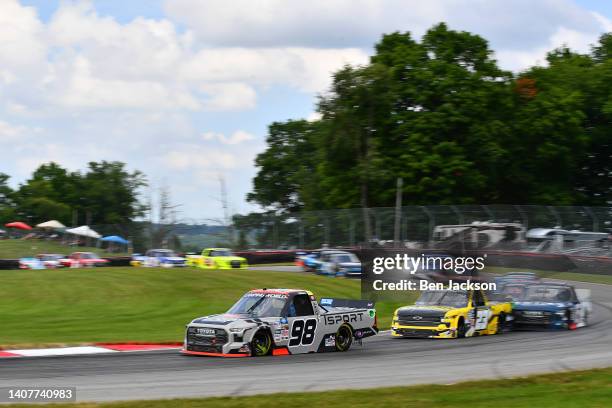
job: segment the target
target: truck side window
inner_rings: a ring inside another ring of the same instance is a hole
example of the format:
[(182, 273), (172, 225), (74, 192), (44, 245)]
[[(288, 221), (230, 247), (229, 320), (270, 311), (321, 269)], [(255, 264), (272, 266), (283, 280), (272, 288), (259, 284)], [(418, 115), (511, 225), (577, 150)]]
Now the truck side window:
[(484, 306), (485, 304), (483, 296), (481, 291), (479, 290), (475, 290), (473, 294), (473, 307), (475, 307)]
[(299, 294), (293, 297), (293, 305), (295, 309), (295, 317), (306, 316), (310, 316), (314, 315), (312, 304), (308, 295), (306, 294)]

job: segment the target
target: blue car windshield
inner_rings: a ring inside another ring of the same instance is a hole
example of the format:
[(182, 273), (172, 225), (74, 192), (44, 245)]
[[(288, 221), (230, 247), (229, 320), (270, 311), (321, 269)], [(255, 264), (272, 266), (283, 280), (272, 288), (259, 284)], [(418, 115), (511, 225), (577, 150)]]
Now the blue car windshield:
[(360, 261), (353, 255), (351, 254), (343, 254), (341, 255), (334, 255), (333, 258), (334, 261), (340, 263), (356, 263)]
[(524, 297), (520, 300), (531, 302), (548, 302), (552, 303), (561, 302), (566, 302), (571, 301), (572, 295), (569, 288), (562, 287), (535, 285), (527, 288)]

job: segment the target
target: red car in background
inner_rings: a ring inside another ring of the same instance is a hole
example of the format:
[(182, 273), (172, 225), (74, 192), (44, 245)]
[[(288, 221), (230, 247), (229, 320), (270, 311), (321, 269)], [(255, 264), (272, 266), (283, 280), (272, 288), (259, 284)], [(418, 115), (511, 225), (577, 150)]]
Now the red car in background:
[(94, 267), (105, 266), (110, 262), (106, 259), (100, 258), (98, 255), (92, 252), (74, 252), (67, 258), (61, 260), (62, 265), (66, 267)]

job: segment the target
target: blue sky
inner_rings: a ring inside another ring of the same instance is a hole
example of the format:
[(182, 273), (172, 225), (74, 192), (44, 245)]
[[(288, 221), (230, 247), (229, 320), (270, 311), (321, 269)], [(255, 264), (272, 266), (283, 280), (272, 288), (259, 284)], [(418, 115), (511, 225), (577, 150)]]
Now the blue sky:
[(477, 33), (488, 39), (502, 68), (519, 71), (533, 64), (543, 64), (546, 51), (563, 44), (584, 53), (602, 32), (612, 31), (612, 3), (588, 0), (507, 1), (443, 0), (428, 2), (408, 2), (401, 0), (346, 0), (294, 2), (283, 0), (235, 0), (69, 1), (3, 0), (0, 5), (0, 140), (4, 153), (0, 171), (11, 175), (13, 185), (23, 182), (38, 165), (53, 160), (72, 170), (83, 169), (91, 160), (120, 160), (148, 175), (153, 195), (162, 186), (169, 187), (175, 202), (182, 204), (181, 218), (194, 221), (219, 218), (222, 213), (219, 197), (219, 176), (226, 179), (231, 210), (244, 213), (258, 208), (244, 201), (256, 170), (252, 164), (256, 154), (264, 149), (267, 124), (294, 118), (315, 118), (316, 95), (327, 90), (331, 73), (345, 64), (365, 64), (375, 43), (385, 31), (412, 31), (417, 37), (436, 22), (445, 21), (453, 28)]

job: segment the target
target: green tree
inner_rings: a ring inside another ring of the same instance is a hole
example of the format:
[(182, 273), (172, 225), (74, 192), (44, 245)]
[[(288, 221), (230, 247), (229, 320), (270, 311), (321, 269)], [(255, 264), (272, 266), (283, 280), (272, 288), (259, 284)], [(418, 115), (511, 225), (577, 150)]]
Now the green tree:
[[(485, 39), (467, 32), (451, 30), (443, 22), (428, 30), (419, 43), (408, 33), (391, 33), (382, 37), (368, 65), (356, 67), (346, 66), (334, 74), (331, 89), (319, 98), (318, 110), (322, 118), (314, 123), (299, 121), (271, 125), (268, 150), (257, 158), (258, 173), (248, 199), (278, 211), (311, 210), (354, 207), (393, 206), (396, 177), (404, 178), (404, 204), (446, 204), (479, 203), (574, 205), (608, 205), (612, 200), (612, 80), (612, 33), (604, 34), (589, 54), (578, 54), (564, 47), (548, 53), (548, 67), (532, 67), (516, 76), (499, 68)], [(368, 217), (364, 215), (364, 226), (367, 231)]]
[(90, 162), (86, 173), (68, 171), (55, 163), (44, 164), (34, 171), (31, 178), (21, 185), (17, 191), (12, 194), (16, 212), (23, 214), (34, 224), (54, 218), (68, 226), (73, 222), (73, 214), (77, 216), (76, 223), (130, 225), (134, 219), (142, 215), (146, 207), (139, 202), (139, 189), (147, 184), (144, 176), (138, 171), (128, 172), (122, 162)]
[(309, 184), (314, 182), (313, 178), (316, 160), (316, 150), (313, 139), (316, 128), (316, 124), (303, 120), (283, 122), (274, 122), (269, 127), (269, 132), (266, 141), (268, 146), (266, 150), (258, 155), (254, 164), (260, 169), (253, 180), (253, 191), (246, 196), (248, 201), (259, 203), (263, 206), (286, 210), (290, 212), (302, 208), (303, 204), (302, 196), (307, 189)]
[(12, 199), (13, 191), (8, 184), (9, 176), (3, 173), (0, 173), (0, 222), (2, 225), (6, 223), (14, 220), (15, 214), (14, 205)]

